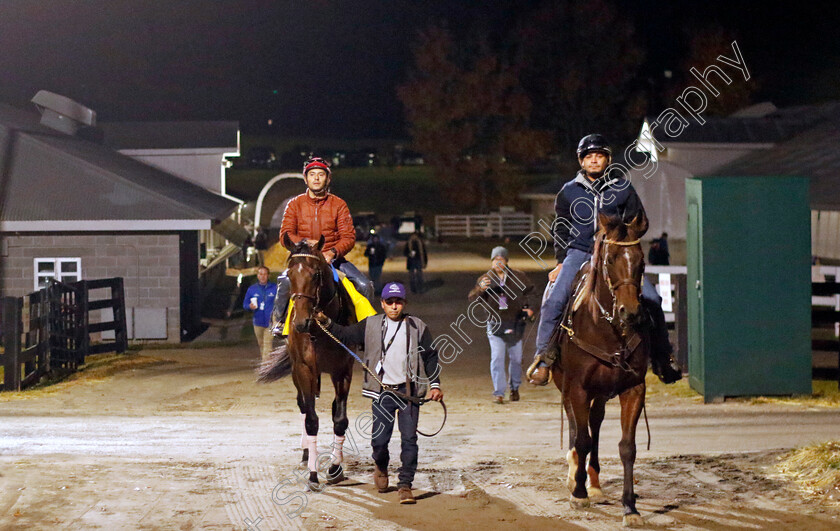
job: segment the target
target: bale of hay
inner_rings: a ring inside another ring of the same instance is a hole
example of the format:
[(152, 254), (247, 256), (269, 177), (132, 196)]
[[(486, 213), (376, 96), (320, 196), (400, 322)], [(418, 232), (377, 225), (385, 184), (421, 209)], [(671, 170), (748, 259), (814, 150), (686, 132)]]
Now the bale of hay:
[(827, 502), (840, 504), (840, 441), (829, 441), (797, 449), (782, 458), (778, 466), (781, 475), (795, 481), (808, 497), (821, 499)]

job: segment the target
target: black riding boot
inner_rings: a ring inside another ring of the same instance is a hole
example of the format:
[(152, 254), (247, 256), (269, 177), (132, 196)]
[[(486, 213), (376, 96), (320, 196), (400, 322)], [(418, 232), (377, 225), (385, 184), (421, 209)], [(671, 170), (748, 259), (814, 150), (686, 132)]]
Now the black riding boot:
[(288, 279), (284, 273), (278, 276), (277, 283), (277, 291), (272, 312), (272, 321), (274, 325), (272, 332), (274, 336), (278, 337), (282, 336), (282, 332), (284, 327), (289, 304), (290, 288), (290, 284)]
[(662, 307), (651, 301), (642, 300), (651, 320), (650, 338), (651, 342), (651, 366), (655, 374), (666, 384), (674, 383), (682, 378), (682, 373), (672, 356), (673, 348), (669, 339), (667, 325)]

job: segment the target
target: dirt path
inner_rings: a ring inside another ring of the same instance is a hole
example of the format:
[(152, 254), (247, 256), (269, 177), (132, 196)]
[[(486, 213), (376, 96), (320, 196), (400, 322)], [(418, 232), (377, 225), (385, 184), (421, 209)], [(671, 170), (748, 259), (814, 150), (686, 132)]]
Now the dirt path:
[[(501, 406), (490, 403), (489, 354), (483, 332), (475, 327), (466, 331), (474, 342), (452, 363), (444, 367), (442, 379), (451, 416), (441, 436), (422, 440), (416, 486), (420, 499), (416, 506), (398, 506), (395, 492), (378, 494), (372, 486), (368, 443), (354, 421), (369, 410), (370, 402), (360, 396), (355, 382), (349, 406), (353, 447), (346, 449), (348, 480), (317, 494), (301, 492), (297, 480), (299, 421), (291, 381), (260, 387), (251, 382), (257, 346), (147, 351), (138, 355), (155, 359), (100, 381), (82, 382), (50, 395), (0, 403), (0, 529), (247, 529), (367, 529), (615, 529), (621, 522), (621, 467), (617, 455), (617, 405), (609, 405), (602, 440), (602, 478), (609, 501), (582, 512), (570, 510), (564, 479), (566, 468), (560, 443), (559, 394), (554, 388), (522, 388), (522, 401)], [(645, 434), (640, 429), (636, 489), (639, 509), (650, 527), (692, 529), (838, 529), (840, 513), (803, 501), (788, 483), (772, 478), (772, 468), (781, 449), (840, 436), (840, 411), (787, 405), (728, 403), (702, 406), (696, 399), (667, 397), (660, 393), (650, 396), (648, 410), (653, 438), (651, 451), (644, 450)], [(441, 333), (466, 305), (460, 302), (474, 275), (431, 275), (434, 290), (414, 299), (412, 310)], [(319, 401), (322, 431), (320, 446), (326, 449), (330, 442), (329, 392)], [(421, 422), (431, 428), (440, 419), (434, 405), (424, 408)], [(399, 456), (397, 437), (390, 450)], [(301, 515), (289, 517), (303, 505)]]

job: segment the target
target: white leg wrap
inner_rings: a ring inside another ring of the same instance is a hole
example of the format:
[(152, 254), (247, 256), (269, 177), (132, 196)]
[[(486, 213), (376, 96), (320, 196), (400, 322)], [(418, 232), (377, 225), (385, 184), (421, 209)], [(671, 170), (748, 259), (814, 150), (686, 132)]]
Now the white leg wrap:
[(308, 468), (310, 472), (317, 472), (317, 460), (318, 456), (317, 451), (317, 436), (307, 436), (308, 440), (308, 447), (309, 451), (308, 460)]
[(340, 436), (334, 435), (334, 441), (332, 447), (332, 464), (337, 465), (343, 463), (343, 445), (345, 440), (345, 436)]
[(301, 414), (301, 427), (302, 431), (301, 442), (301, 449), (305, 449), (308, 448), (308, 440), (305, 426), (306, 414)]

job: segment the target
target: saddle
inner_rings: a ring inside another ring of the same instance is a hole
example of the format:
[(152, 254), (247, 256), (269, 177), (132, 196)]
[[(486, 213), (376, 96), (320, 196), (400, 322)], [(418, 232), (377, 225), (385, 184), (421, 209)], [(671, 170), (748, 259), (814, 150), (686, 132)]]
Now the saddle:
[[(333, 272), (333, 279), (338, 287), (339, 291), (343, 289), (347, 294), (353, 304), (357, 323), (366, 318), (376, 314), (376, 312), (371, 304), (355, 287), (345, 274), (335, 268), (331, 268)], [(290, 329), (291, 311), (294, 305), (294, 300), (290, 297), (283, 329), (283, 335), (288, 336)]]
[[(561, 317), (556, 324), (549, 341), (550, 346), (545, 355), (547, 364), (550, 360), (549, 365), (559, 362), (561, 354), (559, 347), (564, 336), (568, 336), (573, 343), (586, 352), (610, 366), (632, 371), (627, 361), (630, 356), (641, 343), (642, 337), (638, 332), (634, 333), (618, 352), (609, 352), (582, 339), (574, 333), (573, 324), (573, 315), (579, 309), (586, 297), (587, 293), (583, 288), (586, 284), (588, 269), (585, 264), (581, 269), (580, 276), (575, 285), (572, 295), (567, 302)], [(647, 322), (652, 323), (647, 307), (643, 304), (642, 309), (645, 313)]]

